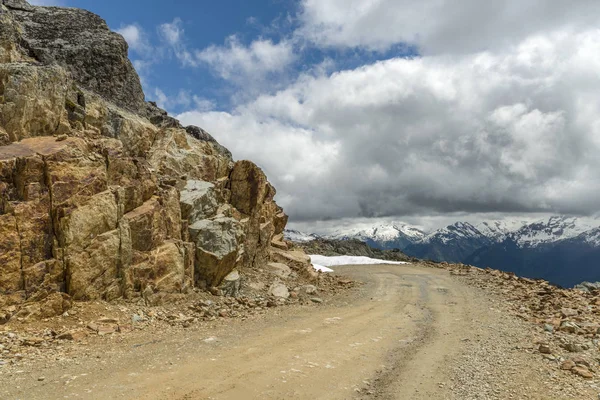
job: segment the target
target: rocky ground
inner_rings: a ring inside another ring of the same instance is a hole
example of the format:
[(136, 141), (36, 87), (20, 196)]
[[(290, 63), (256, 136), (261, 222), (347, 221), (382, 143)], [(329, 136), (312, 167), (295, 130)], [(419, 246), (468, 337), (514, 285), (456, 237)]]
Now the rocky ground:
[(534, 352), (548, 364), (564, 374), (572, 374), (584, 379), (595, 380), (600, 369), (600, 301), (599, 296), (600, 290), (592, 285), (578, 289), (562, 289), (554, 286), (545, 281), (517, 277), (513, 274), (489, 269), (485, 270), (468, 266), (455, 266), (443, 265), (467, 283), (474, 285), (503, 300), (505, 307), (514, 315), (530, 324), (532, 337), (531, 342), (523, 346)]
[[(559, 329), (565, 320), (585, 327), (583, 320), (594, 321), (588, 313), (592, 294), (567, 291), (493, 271), (485, 271), (464, 266), (422, 263), (409, 266), (374, 266), (338, 267), (339, 276), (322, 277), (316, 284), (285, 280), (290, 298), (284, 299), (266, 294), (274, 287), (253, 289), (267, 271), (258, 271), (248, 279), (238, 298), (227, 298), (202, 292), (165, 306), (76, 302), (69, 314), (31, 324), (12, 319), (1, 334), (4, 355), (0, 373), (1, 398), (104, 398), (118, 396), (123, 398), (194, 399), (277, 398), (346, 399), (351, 398), (408, 399), (598, 399), (600, 380), (595, 376), (598, 363), (593, 337)], [(535, 300), (550, 290), (550, 303), (563, 306), (541, 311)], [(565, 349), (564, 343), (580, 344), (582, 352), (573, 352)], [(562, 307), (579, 311), (577, 316), (564, 317)], [(556, 329), (549, 333), (550, 318), (556, 318)]]

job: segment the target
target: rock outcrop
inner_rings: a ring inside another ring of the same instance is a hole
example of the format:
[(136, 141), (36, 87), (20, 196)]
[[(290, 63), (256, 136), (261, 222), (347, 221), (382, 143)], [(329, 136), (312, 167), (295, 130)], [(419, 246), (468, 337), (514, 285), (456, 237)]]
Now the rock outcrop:
[[(32, 6), (23, 0), (2, 0), (0, 7), (0, 211), (0, 307), (18, 311), (14, 304), (43, 316), (64, 311), (72, 300), (142, 299), (151, 303), (168, 295), (185, 293), (194, 287), (210, 289), (225, 283), (236, 294), (240, 280), (235, 277), (250, 268), (266, 268), (270, 261), (294, 263), (293, 268), (311, 277), (310, 262), (297, 255), (285, 257), (286, 249), (279, 248), (273, 260), (271, 242), (278, 243), (288, 218), (274, 201), (275, 191), (260, 168), (249, 161), (234, 162), (230, 152), (199, 127), (183, 127), (154, 104), (145, 102), (139, 79), (127, 57), (127, 44), (120, 35), (110, 32), (103, 19), (83, 10)], [(33, 304), (51, 304), (43, 310)]]

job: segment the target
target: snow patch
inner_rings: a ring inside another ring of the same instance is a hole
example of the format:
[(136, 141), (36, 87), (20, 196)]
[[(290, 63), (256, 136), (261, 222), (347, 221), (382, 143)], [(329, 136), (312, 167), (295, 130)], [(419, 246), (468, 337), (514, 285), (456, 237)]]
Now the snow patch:
[[(335, 266), (352, 265), (375, 265), (388, 264), (399, 265), (410, 264), (407, 262), (399, 262), (377, 259), (361, 256), (333, 256), (311, 255), (310, 254), (311, 262), (316, 269), (326, 272), (334, 272), (329, 267)], [(319, 269), (323, 268), (327, 270)]]
[(313, 268), (318, 271), (325, 272), (325, 273), (334, 272), (334, 270), (329, 268), (322, 265), (317, 264), (313, 263)]

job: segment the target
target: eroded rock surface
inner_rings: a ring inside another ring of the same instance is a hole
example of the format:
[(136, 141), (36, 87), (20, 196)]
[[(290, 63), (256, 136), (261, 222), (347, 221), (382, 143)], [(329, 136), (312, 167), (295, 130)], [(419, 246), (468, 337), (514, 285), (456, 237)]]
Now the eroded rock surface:
[[(153, 103), (145, 103), (140, 81), (127, 57), (127, 44), (121, 36), (110, 31), (102, 19), (84, 10), (32, 6), (23, 0), (2, 0), (0, 7), (0, 143), (0, 308), (8, 320), (12, 314), (49, 316), (67, 311), (72, 300), (143, 299), (147, 304), (156, 303), (163, 293), (184, 294), (194, 286), (209, 289), (221, 286), (226, 294), (237, 295), (246, 268), (264, 269), (271, 260), (291, 266), (294, 270), (310, 275), (310, 261), (300, 253), (287, 251), (281, 235), (288, 218), (274, 200), (275, 191), (262, 171), (250, 161), (233, 161), (231, 153), (200, 127), (184, 127)], [(289, 275), (286, 265), (277, 266), (281, 276)]]

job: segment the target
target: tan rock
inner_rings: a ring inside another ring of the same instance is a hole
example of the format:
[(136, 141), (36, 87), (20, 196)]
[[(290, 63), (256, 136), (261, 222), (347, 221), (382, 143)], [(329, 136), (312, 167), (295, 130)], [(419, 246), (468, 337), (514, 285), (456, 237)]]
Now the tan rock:
[(311, 266), (310, 261), (310, 257), (300, 250), (286, 251), (274, 248), (271, 248), (271, 259), (275, 262), (282, 263), (287, 265), (296, 270), (302, 270), (306, 269)]
[(8, 64), (0, 64), (0, 81), (3, 82), (0, 93), (0, 124), (8, 134), (11, 142), (15, 142), (28, 137), (52, 135), (55, 131), (64, 114), (66, 93), (69, 82), (66, 71), (62, 68), (57, 66), (44, 66), (29, 64), (12, 63)]
[(120, 130), (116, 134), (118, 139), (122, 141), (125, 152), (133, 157), (145, 157), (151, 150), (153, 144), (160, 135), (159, 129), (147, 121), (139, 117), (121, 110), (120, 109), (118, 117), (120, 124)]
[(270, 272), (274, 275), (280, 278), (285, 279), (289, 277), (292, 271), (291, 270), (286, 264), (272, 262), (267, 264), (267, 266)]
[(139, 207), (157, 193), (157, 186), (156, 177), (151, 173), (149, 164), (142, 159), (136, 159), (125, 157), (121, 154), (112, 154), (108, 156), (108, 167), (107, 172), (109, 186), (120, 186), (120, 191), (121, 195), (119, 200), (123, 204), (124, 208), (123, 212), (127, 213)]
[(283, 232), (288, 221), (288, 217), (283, 211), (280, 207), (278, 207), (278, 211), (275, 215), (273, 219), (274, 226), (276, 235), (277, 234), (281, 234)]
[(212, 182), (229, 174), (231, 161), (230, 157), (221, 154), (214, 143), (196, 140), (181, 129), (167, 129), (161, 137), (156, 140), (148, 158), (152, 166), (163, 175), (178, 179), (185, 175), (189, 179), (194, 179)]
[(561, 369), (564, 370), (570, 370), (576, 366), (576, 364), (571, 360), (565, 360), (560, 366)]
[(271, 241), (271, 246), (281, 250), (288, 250), (288, 247), (286, 243), (282, 241), (274, 240)]
[(563, 318), (567, 318), (571, 317), (576, 316), (578, 315), (578, 311), (570, 308), (562, 308), (561, 311)]
[[(66, 265), (67, 269), (67, 287), (70, 295), (76, 300), (107, 299), (111, 301), (113, 296), (107, 296), (106, 290), (113, 284), (118, 277), (120, 257), (120, 231), (116, 229), (115, 230), (100, 234), (90, 241), (88, 245), (83, 249), (75, 247), (67, 249)], [(116, 297), (121, 294), (119, 292)]]
[(79, 330), (75, 329), (77, 330), (72, 330), (61, 333), (56, 336), (57, 339), (62, 340), (67, 340), (78, 341), (83, 339), (87, 337), (89, 333), (84, 330)]
[(143, 288), (151, 286), (157, 291), (161, 291), (171, 293), (179, 293), (183, 292), (192, 285), (194, 253), (192, 248), (179, 241), (169, 241), (153, 250), (144, 262), (129, 267), (126, 272), (128, 284), (130, 288)]
[(48, 318), (56, 316), (61, 315), (71, 309), (72, 305), (72, 301), (70, 297), (65, 293), (61, 293), (55, 292), (47, 296), (42, 302), (40, 306), (40, 318)]
[(138, 251), (149, 251), (161, 245), (167, 238), (167, 230), (163, 212), (163, 208), (159, 202), (159, 197), (154, 196), (139, 207), (124, 215), (124, 219), (127, 221), (130, 229), (132, 248)]
[(288, 288), (283, 284), (279, 282), (274, 282), (270, 287), (268, 293), (273, 296), (286, 299), (290, 297), (290, 294)]
[(242, 280), (241, 276), (238, 271), (234, 269), (223, 279), (222, 283), (219, 288), (224, 296), (237, 297), (239, 292), (241, 288)]
[(540, 344), (539, 348), (539, 352), (543, 354), (551, 354), (552, 350), (551, 352), (550, 346), (549, 346), (546, 344)]
[[(56, 315), (69, 308), (70, 295), (77, 300), (142, 296), (151, 305), (170, 297), (164, 294), (185, 292), (197, 278), (202, 286), (216, 287), (225, 279), (227, 288), (221, 286), (220, 292), (237, 294), (244, 268), (263, 266), (270, 262), (270, 246), (288, 249), (281, 234), (288, 218), (274, 201), (275, 191), (260, 168), (248, 161), (233, 162), (230, 153), (201, 128), (185, 128), (153, 104), (142, 104), (143, 94), (135, 89), (137, 76), (130, 76), (125, 54), (117, 51), (117, 63), (125, 75), (111, 77), (111, 70), (102, 67), (106, 54), (89, 53), (61, 54), (61, 48), (69, 48), (83, 36), (55, 37), (53, 10), (44, 13), (54, 48), (42, 49), (43, 43), (31, 40), (38, 32), (16, 22), (30, 18), (29, 14), (5, 11), (0, 12), (0, 100), (0, 307), (26, 302), (19, 310), (21, 318)], [(298, 254), (280, 258), (300, 269), (311, 267)], [(30, 59), (21, 47), (23, 42), (35, 47), (36, 57), (43, 57), (43, 64)], [(79, 17), (90, 17), (89, 13), (74, 13)], [(88, 64), (89, 57), (99, 57)], [(53, 64), (58, 59), (62, 67)]]
[(593, 374), (587, 367), (583, 366), (576, 366), (571, 369), (571, 370), (574, 374), (578, 375), (586, 379), (591, 379), (595, 376)]
[(65, 247), (71, 247), (77, 249), (83, 249), (90, 243), (92, 239), (102, 234), (116, 229), (119, 215), (119, 211), (114, 193), (110, 191), (106, 191), (91, 197), (84, 203), (74, 209), (59, 209), (57, 212), (59, 232), (59, 241)]
[(84, 140), (77, 138), (70, 138), (62, 142), (54, 142), (59, 144), (66, 143), (63, 147), (54, 148), (45, 155), (45, 160), (47, 171), (46, 181), (51, 183), (52, 200), (54, 207), (67, 202), (72, 205), (77, 205), (85, 201), (90, 197), (107, 190), (108, 187), (105, 158), (94, 152)]
[(266, 177), (262, 170), (250, 161), (245, 160), (236, 162), (230, 176), (231, 204), (240, 211), (246, 215), (250, 215), (258, 211), (261, 204), (264, 202), (269, 190)]
[(44, 261), (40, 262), (28, 268), (23, 268), (23, 276), (24, 288), (28, 296), (29, 297), (34, 296), (37, 291), (42, 290), (49, 292), (54, 292), (63, 291), (66, 289), (64, 277), (65, 275), (65, 270), (62, 261), (54, 259)]
[(0, 293), (7, 293), (18, 291), (24, 289), (22, 280), (21, 269), (21, 262), (20, 241), (15, 217), (11, 215), (6, 214), (0, 216)]

